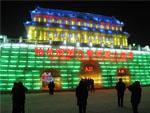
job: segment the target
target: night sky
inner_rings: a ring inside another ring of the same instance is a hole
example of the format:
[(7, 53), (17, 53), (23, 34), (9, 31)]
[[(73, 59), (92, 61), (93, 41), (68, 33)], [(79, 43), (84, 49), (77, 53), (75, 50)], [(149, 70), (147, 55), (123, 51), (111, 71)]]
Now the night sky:
[(148, 45), (150, 45), (150, 2), (103, 2), (99, 1), (93, 2), (54, 2), (34, 2), (28, 1), (18, 2), (20, 1), (14, 2), (3, 2), (5, 1), (1, 2), (1, 34), (9, 35), (7, 36), (13, 38), (17, 38), (20, 36), (26, 37), (26, 31), (24, 26), (23, 23), (31, 20), (30, 13), (30, 11), (34, 10), (37, 6), (44, 8), (59, 9), (69, 10), (76, 11), (92, 13), (108, 16), (113, 16), (120, 20), (124, 22), (125, 26), (124, 25), (123, 31), (127, 31), (130, 35), (129, 40), (130, 45), (132, 43), (139, 44), (143, 46)]

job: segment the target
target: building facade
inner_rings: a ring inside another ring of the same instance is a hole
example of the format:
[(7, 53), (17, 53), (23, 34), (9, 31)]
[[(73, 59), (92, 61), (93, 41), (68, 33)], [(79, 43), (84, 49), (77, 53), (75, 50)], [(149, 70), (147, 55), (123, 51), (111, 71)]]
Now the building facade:
[(94, 14), (77, 12), (60, 10), (45, 9), (41, 8), (37, 8), (31, 12), (31, 21), (27, 21), (25, 24), (27, 31), (28, 37), (28, 41), (31, 42), (37, 41), (40, 42), (49, 42), (47, 41), (64, 42), (73, 44), (76, 43), (82, 43), (87, 44), (91, 43), (94, 45), (104, 45), (109, 47), (112, 46), (110, 45), (127, 47), (128, 45), (127, 39), (128, 37), (128, 33), (122, 31), (123, 25), (125, 25), (114, 17), (110, 17), (99, 15)]
[(55, 89), (58, 90), (66, 90), (75, 89), (81, 79), (93, 79), (96, 88), (105, 88), (114, 87), (119, 78), (122, 78), (124, 82), (128, 85), (132, 83), (136, 80), (140, 81), (142, 85), (150, 85), (150, 52), (149, 48), (145, 49), (140, 48), (136, 49), (128, 45), (128, 33), (122, 31), (123, 23), (116, 19), (117, 18), (93, 14), (70, 11), (59, 10), (39, 8), (37, 8), (31, 12), (31, 16), (32, 20), (24, 23), (27, 31), (27, 40), (21, 39), (16, 43), (9, 42), (9, 41), (1, 43), (0, 70), (0, 91), (6, 91), (11, 90), (14, 81), (22, 81), (29, 89), (34, 90), (47, 90), (47, 85), (50, 80), (54, 80), (56, 86)]

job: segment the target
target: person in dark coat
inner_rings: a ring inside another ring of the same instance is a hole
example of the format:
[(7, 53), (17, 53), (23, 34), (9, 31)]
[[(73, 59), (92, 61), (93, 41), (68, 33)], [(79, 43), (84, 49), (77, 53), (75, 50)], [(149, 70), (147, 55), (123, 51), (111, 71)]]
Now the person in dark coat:
[(11, 91), (12, 95), (12, 113), (18, 113), (19, 112), (17, 102), (18, 104), (18, 99), (17, 98), (18, 96), (17, 91), (17, 87), (18, 87), (16, 82), (15, 81), (13, 87)]
[(54, 81), (50, 81), (49, 85), (48, 83), (49, 93), (50, 95), (54, 95), (54, 88), (55, 86)]
[(135, 81), (133, 84), (128, 87), (129, 91), (131, 91), (131, 101), (133, 112), (134, 113), (139, 113), (138, 110), (138, 106), (141, 100), (141, 95), (142, 89), (140, 85), (140, 82), (139, 81)]
[(94, 82), (93, 78), (92, 80), (91, 78), (91, 93), (95, 93)]
[(18, 90), (19, 94), (19, 97), (18, 97), (20, 101), (19, 100), (20, 105), (20, 109), (21, 113), (25, 113), (25, 108), (24, 110), (25, 106), (25, 97), (26, 99), (25, 94), (28, 90), (23, 84), (22, 82), (18, 82), (19, 92)]
[(123, 106), (124, 92), (125, 92), (126, 86), (124, 82), (123, 83), (122, 78), (120, 78), (118, 83), (117, 83), (115, 87), (117, 91), (118, 102), (118, 106), (120, 107), (124, 107)]
[(87, 86), (85, 82), (81, 80), (79, 84), (76, 89), (76, 92), (77, 104), (79, 108), (79, 113), (86, 113), (86, 109), (88, 94), (88, 90)]
[(17, 82), (19, 83), (14, 83), (14, 85), (12, 89), (12, 93), (13, 103), (13, 109), (14, 107), (13, 112), (14, 113), (25, 113), (24, 107), (25, 105), (25, 93), (28, 89), (21, 83), (23, 82)]

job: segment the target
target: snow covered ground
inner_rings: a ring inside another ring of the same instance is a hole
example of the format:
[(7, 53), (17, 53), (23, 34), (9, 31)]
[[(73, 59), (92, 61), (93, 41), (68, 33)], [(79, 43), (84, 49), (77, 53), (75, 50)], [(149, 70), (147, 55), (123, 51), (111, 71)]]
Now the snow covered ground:
[[(26, 113), (78, 113), (78, 108), (76, 104), (76, 101), (75, 92), (71, 91), (73, 92), (56, 92), (55, 95), (50, 95), (47, 93), (34, 93), (26, 94), (26, 103), (25, 107), (26, 109)], [(89, 94), (88, 101), (87, 109), (87, 113), (133, 113), (131, 108), (130, 99), (130, 92), (127, 90), (126, 89), (124, 100), (124, 108), (120, 108), (117, 106), (117, 102), (116, 93), (115, 89), (104, 89), (100, 90), (96, 90), (95, 94)], [(150, 113), (150, 87), (143, 87), (142, 90), (143, 90), (142, 95), (142, 100), (139, 106), (139, 113)], [(9, 94), (1, 94), (0, 97), (1, 97), (0, 102), (1, 106), (0, 111), (0, 113), (11, 113), (12, 107), (11, 95)]]

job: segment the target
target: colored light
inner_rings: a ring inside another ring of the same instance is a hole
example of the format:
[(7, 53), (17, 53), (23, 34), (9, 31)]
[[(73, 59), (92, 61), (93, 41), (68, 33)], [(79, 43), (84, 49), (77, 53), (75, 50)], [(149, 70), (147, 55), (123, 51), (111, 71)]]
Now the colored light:
[[(60, 14), (59, 10), (54, 13), (53, 10), (48, 10), (44, 11), (39, 9), (31, 12), (37, 14), (36, 19), (29, 21), (25, 23), (27, 30), (28, 41), (32, 43), (32, 40), (49, 41), (49, 45), (44, 44), (22, 44), (8, 43), (0, 45), (1, 49), (0, 65), (0, 90), (11, 90), (14, 81), (18, 81), (21, 80), (29, 89), (34, 90), (40, 90), (42, 86), (42, 81), (40, 81), (40, 74), (43, 69), (54, 69), (58, 70), (59, 78), (55, 78), (56, 82), (59, 83), (62, 90), (65, 89), (76, 88), (76, 86), (80, 80), (81, 69), (81, 65), (91, 57), (92, 62), (97, 62), (99, 67), (100, 72), (96, 78), (94, 74), (91, 75), (95, 81), (95, 84), (102, 87), (110, 87), (114, 86), (118, 78), (117, 74), (117, 70), (123, 67), (129, 69), (130, 76), (122, 76), (123, 80), (127, 83), (132, 82), (136, 80), (140, 80), (142, 85), (150, 85), (150, 62), (149, 64), (150, 57), (150, 53), (147, 51), (131, 51), (124, 49), (110, 49), (104, 50), (105, 48), (95, 47), (91, 47), (95, 44), (101, 44), (103, 47), (109, 45), (108, 43), (114, 40), (114, 48), (123, 44), (128, 47), (127, 38), (128, 33), (122, 32), (123, 23), (114, 18), (114, 19), (99, 15), (97, 16), (88, 13), (89, 16), (84, 17), (84, 13), (79, 13), (82, 18), (77, 18), (79, 15), (74, 11), (75, 15), (71, 13), (66, 13), (65, 21), (63, 16), (65, 13)], [(63, 49), (58, 49), (59, 47), (51, 44), (56, 41), (64, 42), (64, 46), (59, 46)], [(86, 66), (86, 72), (93, 72), (94, 68), (91, 66)], [(80, 43), (84, 43), (89, 44), (90, 47), (85, 47), (80, 46)], [(69, 45), (70, 42), (76, 44), (76, 47), (72, 46), (65, 46)], [(101, 43), (98, 43), (99, 37), (102, 37)], [(123, 74), (126, 70), (121, 70), (120, 73)], [(119, 38), (124, 38), (123, 43)], [(47, 49), (53, 47), (53, 51)], [(73, 54), (77, 52), (76, 56)], [(122, 60), (126, 58), (125, 62)], [(47, 17), (51, 19), (47, 20)], [(89, 22), (88, 19), (92, 19)], [(107, 22), (110, 22), (109, 26)], [(65, 35), (59, 35), (63, 33)], [(89, 48), (92, 50), (90, 52)], [(129, 53), (127, 55), (124, 53)], [(71, 19), (68, 15), (70, 15)], [(111, 22), (113, 22), (113, 26)], [(119, 30), (121, 31), (114, 31)], [(81, 76), (85, 77), (84, 75)], [(45, 22), (45, 24), (42, 23)], [(110, 40), (107, 39), (110, 38)]]
[(71, 29), (75, 30), (77, 28), (74, 26), (72, 26)]

